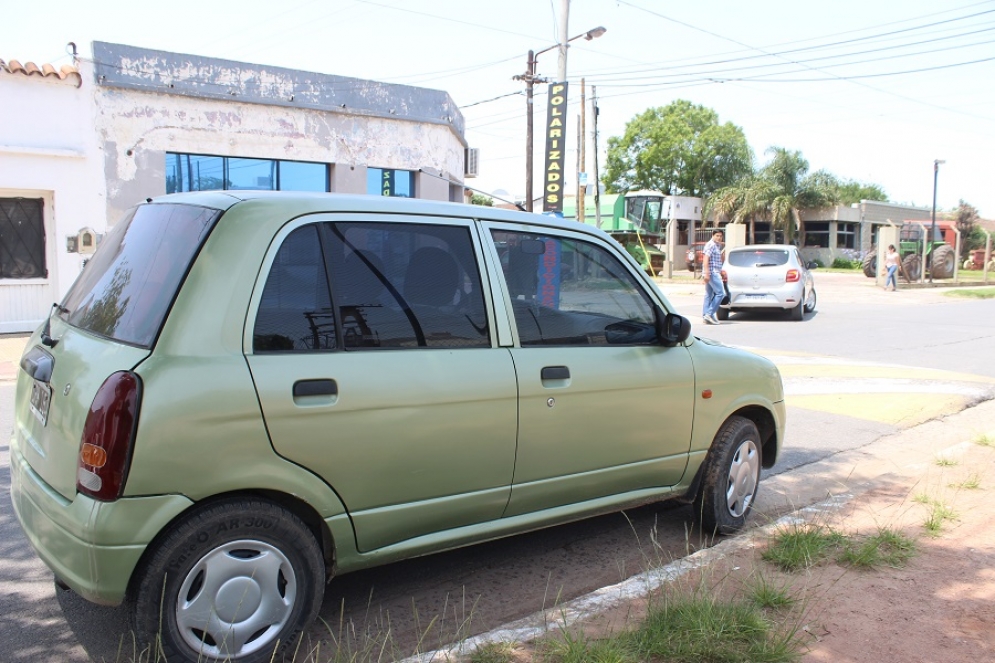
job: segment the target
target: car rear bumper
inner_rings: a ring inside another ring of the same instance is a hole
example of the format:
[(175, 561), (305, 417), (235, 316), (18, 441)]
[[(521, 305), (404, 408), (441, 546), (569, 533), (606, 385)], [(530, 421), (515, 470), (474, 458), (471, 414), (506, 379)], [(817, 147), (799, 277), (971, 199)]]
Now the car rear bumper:
[(755, 308), (768, 309), (772, 308), (789, 309), (796, 307), (802, 299), (804, 292), (802, 288), (767, 290), (738, 290), (729, 285), (730, 298), (726, 308), (735, 309), (744, 309)]
[(16, 438), (12, 440), (10, 456), (11, 497), (15, 513), (29, 541), (45, 564), (67, 585), (86, 599), (98, 604), (117, 605), (124, 599), (131, 576), (148, 543), (158, 531), (193, 502), (181, 496), (163, 496), (122, 499), (111, 503), (100, 502), (79, 494), (70, 502), (41, 479), (30, 467), (19, 450)]

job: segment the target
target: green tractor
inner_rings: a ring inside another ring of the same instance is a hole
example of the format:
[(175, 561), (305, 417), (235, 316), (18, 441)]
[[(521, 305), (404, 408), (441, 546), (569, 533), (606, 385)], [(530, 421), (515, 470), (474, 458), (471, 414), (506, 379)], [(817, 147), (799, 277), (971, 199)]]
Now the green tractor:
[[(922, 255), (925, 238), (928, 228), (925, 234), (918, 224), (906, 224), (900, 229), (898, 251), (902, 260), (901, 273), (911, 282), (917, 281), (923, 273)], [(953, 276), (957, 258), (954, 248), (944, 241), (941, 228), (937, 227), (932, 240), (926, 247), (926, 267), (934, 279), (945, 279)], [(864, 257), (862, 266), (864, 274), (871, 279), (877, 275), (877, 248), (872, 246), (871, 251)]]
[(632, 255), (644, 270), (653, 275), (661, 273), (665, 268), (666, 253), (659, 248), (665, 240), (665, 227), (669, 211), (668, 196), (660, 192), (644, 191), (637, 191), (618, 196), (615, 202), (611, 226), (603, 228)]

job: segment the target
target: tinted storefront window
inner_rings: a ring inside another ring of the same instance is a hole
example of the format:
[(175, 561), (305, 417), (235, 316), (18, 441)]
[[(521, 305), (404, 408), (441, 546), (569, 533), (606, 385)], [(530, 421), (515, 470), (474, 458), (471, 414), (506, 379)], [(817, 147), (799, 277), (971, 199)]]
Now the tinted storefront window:
[(176, 153), (166, 153), (166, 193), (207, 190), (285, 190), (325, 192), (329, 190), (328, 165), (323, 163), (196, 155)]

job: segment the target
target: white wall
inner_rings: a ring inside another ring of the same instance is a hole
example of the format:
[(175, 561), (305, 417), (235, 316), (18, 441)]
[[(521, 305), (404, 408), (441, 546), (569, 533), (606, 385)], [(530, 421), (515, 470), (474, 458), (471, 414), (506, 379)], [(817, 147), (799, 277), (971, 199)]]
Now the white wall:
[(105, 191), (102, 167), (103, 158), (99, 151), (93, 131), (93, 89), (84, 73), (82, 87), (75, 76), (64, 79), (0, 72), (0, 197), (39, 198), (43, 199), (48, 279), (0, 279), (0, 333), (28, 331), (37, 327), (55, 301), (61, 300), (82, 267), (82, 257), (66, 251), (66, 236), (88, 226), (99, 232), (106, 230)]

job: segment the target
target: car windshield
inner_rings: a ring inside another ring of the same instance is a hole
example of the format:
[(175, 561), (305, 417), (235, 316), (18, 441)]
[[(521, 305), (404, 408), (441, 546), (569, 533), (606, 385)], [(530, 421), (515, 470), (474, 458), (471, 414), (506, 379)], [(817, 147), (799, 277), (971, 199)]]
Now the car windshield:
[(220, 214), (218, 210), (186, 205), (141, 205), (132, 210), (109, 232), (64, 299), (59, 312), (70, 324), (95, 334), (142, 347), (151, 347), (181, 282), (204, 239)]
[(754, 249), (756, 250), (732, 251), (728, 254), (728, 261), (730, 265), (738, 267), (771, 267), (784, 265), (788, 262), (789, 252), (783, 249)]

